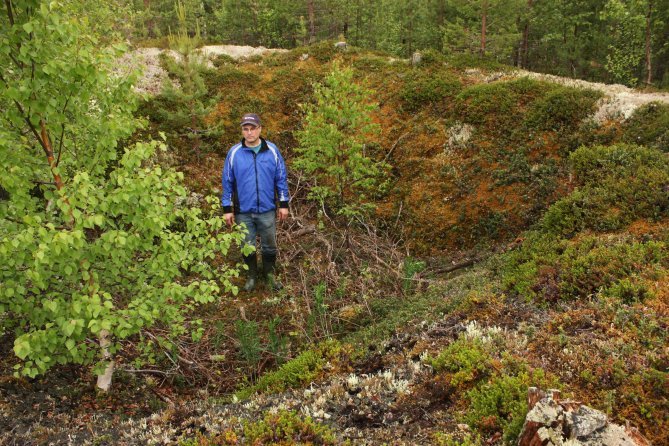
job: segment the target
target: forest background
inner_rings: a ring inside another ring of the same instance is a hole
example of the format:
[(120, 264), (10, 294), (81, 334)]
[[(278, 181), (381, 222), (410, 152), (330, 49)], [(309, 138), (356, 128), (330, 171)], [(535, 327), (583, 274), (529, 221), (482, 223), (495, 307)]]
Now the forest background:
[[(665, 0), (510, 0), (412, 0), (406, 1), (384, 0), (250, 0), (184, 0), (183, 4), (186, 11), (189, 33), (198, 30), (205, 41), (283, 48), (293, 48), (326, 39), (343, 39), (356, 47), (387, 52), (398, 57), (409, 57), (414, 51), (431, 49), (446, 54), (470, 53), (488, 56), (500, 62), (530, 70), (583, 79), (636, 85), (643, 84), (665, 87), (669, 86), (669, 3)], [(107, 7), (127, 38), (144, 40), (154, 46), (179, 26), (174, 4), (171, 0), (151, 0), (135, 1), (115, 0)], [(108, 19), (96, 23), (111, 23)]]

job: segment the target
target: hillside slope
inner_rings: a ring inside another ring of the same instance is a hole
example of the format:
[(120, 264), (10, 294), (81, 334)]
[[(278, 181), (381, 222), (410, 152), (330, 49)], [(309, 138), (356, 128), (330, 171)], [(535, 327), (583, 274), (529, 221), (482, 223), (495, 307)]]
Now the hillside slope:
[[(652, 102), (669, 103), (668, 94), (634, 92), (625, 87), (590, 83), (519, 71), (475, 59), (446, 61), (430, 53), (417, 65), (351, 49), (341, 52), (327, 43), (316, 47), (271, 54), (261, 60), (254, 52), (239, 59), (223, 56), (216, 59), (208, 83), (221, 98), (210, 120), (222, 126), (223, 140), (210, 141), (210, 161), (206, 167), (221, 165), (225, 150), (237, 139), (236, 116), (249, 108), (263, 113), (267, 135), (282, 147), (290, 165), (296, 143), (292, 134), (302, 126), (299, 105), (310, 101), (313, 83), (321, 81), (330, 69), (329, 62), (338, 57), (355, 69), (357, 80), (374, 89), (379, 108), (373, 119), (382, 127), (381, 137), (368, 142), (370, 155), (388, 162), (393, 166), (392, 186), (388, 194), (377, 202), (379, 216), (396, 231), (400, 230), (409, 247), (418, 254), (438, 253), (444, 250), (465, 249), (512, 240), (540, 216), (547, 206), (572, 188), (566, 168), (566, 156), (581, 144), (612, 143), (619, 140), (636, 143), (633, 129), (624, 122), (634, 111)], [(192, 187), (204, 192), (216, 192), (216, 180), (210, 170), (192, 174), (197, 178)], [(641, 119), (652, 121), (652, 113)], [(245, 54), (236, 48), (231, 54)], [(170, 106), (160, 101), (157, 106)]]
[[(289, 164), (294, 146), (293, 131), (300, 128), (299, 104), (310, 101), (311, 83), (320, 81), (336, 59), (354, 68), (358, 81), (372, 88), (380, 108), (373, 118), (382, 128), (380, 140), (369, 141), (369, 153), (393, 165), (393, 187), (378, 203), (378, 216), (390, 234), (400, 233), (411, 253), (434, 256), (426, 270), (414, 276), (420, 286), (404, 288), (404, 296), (374, 300), (367, 316), (359, 315), (352, 326), (368, 327), (344, 337), (359, 349), (367, 345), (376, 352), (348, 370), (371, 376), (389, 369), (393, 379), (408, 380), (411, 396), (396, 395), (387, 401), (393, 423), (383, 419), (377, 409), (368, 424), (376, 427), (408, 420), (406, 444), (417, 441), (415, 427), (438, 429), (439, 422), (420, 424), (417, 415), (406, 414), (429, 407), (446, 413), (446, 420), (466, 421), (485, 437), (501, 430), (508, 442), (517, 431), (519, 421), (503, 398), (522, 398), (527, 384), (560, 385), (575, 396), (604, 410), (617, 421), (630, 420), (659, 444), (665, 443), (667, 362), (665, 268), (668, 170), (665, 152), (669, 150), (669, 95), (634, 92), (622, 86), (596, 84), (525, 72), (475, 60), (444, 59), (429, 53), (416, 65), (352, 49), (342, 52), (324, 43), (318, 46), (246, 61), (227, 61), (217, 66), (216, 85), (223, 98), (216, 114), (232, 137), (222, 147), (235, 140), (235, 113), (249, 107), (264, 113), (268, 135), (286, 151)], [(457, 277), (439, 275), (460, 252), (483, 257), (487, 246), (498, 250), (512, 251)], [(334, 315), (356, 304), (371, 305), (351, 288), (353, 295), (329, 301)], [(462, 338), (462, 329), (478, 324), (487, 344), (482, 346)], [(439, 358), (445, 350), (458, 358), (415, 362), (422, 354)], [(486, 401), (486, 391), (501, 392), (498, 402)], [(427, 364), (433, 368), (426, 379), (417, 371)], [(242, 93), (233, 90), (240, 82), (248, 88)], [(644, 143), (649, 149), (636, 148), (628, 143)], [(355, 415), (345, 416), (355, 426)], [(533, 224), (534, 232), (522, 233)]]
[(669, 444), (669, 191), (669, 101), (665, 95), (639, 95), (623, 103), (629, 92), (616, 87), (553, 79), (476, 59), (444, 59), (428, 52), (418, 65), (351, 48), (343, 52), (328, 43), (292, 51), (239, 59), (216, 56), (204, 78), (216, 105), (208, 121), (221, 125), (222, 135), (203, 140), (206, 150), (194, 151), (190, 140), (168, 125), (164, 112), (176, 106), (165, 94), (152, 97), (139, 110), (150, 122), (139, 138), (166, 133), (171, 150), (160, 162), (180, 168), (194, 192), (217, 195), (225, 150), (238, 139), (238, 115), (251, 109), (263, 115), (266, 135), (281, 147), (289, 165), (296, 154), (294, 132), (301, 128), (303, 115), (299, 105), (313, 100), (313, 83), (322, 81), (335, 59), (354, 69), (355, 79), (373, 89), (378, 108), (373, 117), (382, 130), (380, 138), (368, 141), (367, 154), (392, 165), (389, 190), (377, 197), (375, 221), (357, 227), (326, 219), (306, 196), (310, 179), (291, 168), (292, 220), (280, 230), (283, 292), (226, 296), (203, 310), (205, 329), (201, 343), (183, 338), (175, 356), (156, 357), (156, 369), (133, 371), (131, 357), (118, 359), (121, 371), (115, 394), (97, 397), (86, 383), (90, 376), (75, 374), (84, 384), (72, 385), (70, 368), (33, 382), (2, 382), (1, 425), (9, 427), (1, 440), (8, 443), (137, 444), (375, 444), (475, 445), (516, 444), (528, 409), (526, 399), (529, 386), (561, 389), (563, 395), (598, 409), (613, 421), (638, 427), (654, 444)]

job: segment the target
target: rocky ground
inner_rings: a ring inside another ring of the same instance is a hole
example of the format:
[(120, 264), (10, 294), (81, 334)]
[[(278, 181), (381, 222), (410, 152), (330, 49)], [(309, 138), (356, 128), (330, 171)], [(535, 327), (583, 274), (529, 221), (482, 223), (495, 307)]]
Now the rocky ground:
[[(542, 354), (543, 338), (529, 333), (539, 333), (551, 316), (548, 311), (520, 302), (484, 302), (468, 296), (477, 307), (439, 315), (431, 321), (421, 319), (421, 310), (389, 338), (364, 357), (349, 358), (343, 350), (310, 385), (277, 393), (262, 393), (240, 400), (228, 397), (222, 400), (206, 391), (184, 388), (175, 392), (173, 386), (162, 386), (150, 375), (121, 375), (109, 395), (96, 394), (89, 384), (93, 380), (74, 368), (61, 369), (45, 378), (33, 381), (7, 380), (0, 383), (0, 444), (9, 445), (122, 445), (247, 444), (248, 426), (281, 414), (292, 413), (302, 420), (312, 420), (333, 432), (333, 439), (304, 444), (402, 445), (468, 444), (471, 428), (456, 416), (459, 389), (448, 375), (435, 374), (430, 359), (459, 338), (475, 342), (494, 352), (523, 356)], [(529, 413), (521, 439), (522, 446), (535, 445), (648, 446), (647, 440), (636, 430), (612, 424), (606, 414), (571, 400), (561, 400), (552, 392), (546, 399), (538, 389), (527, 396), (535, 408)], [(440, 290), (430, 307), (462, 299), (472, 281), (488, 280), (485, 271), (476, 268), (459, 275), (432, 280)], [(489, 445), (502, 444), (501, 433), (493, 429), (487, 438), (479, 439)], [(268, 441), (252, 444), (294, 444)], [(456, 443), (440, 442), (446, 436)], [(471, 317), (490, 320), (479, 323)], [(80, 376), (76, 383), (72, 383), (72, 376)], [(293, 440), (301, 435), (293, 433)]]

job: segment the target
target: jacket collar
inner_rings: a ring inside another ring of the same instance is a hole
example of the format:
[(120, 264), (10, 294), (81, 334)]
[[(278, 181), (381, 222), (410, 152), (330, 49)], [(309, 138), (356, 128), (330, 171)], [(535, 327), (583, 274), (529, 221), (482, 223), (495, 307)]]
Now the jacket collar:
[[(261, 141), (261, 146), (260, 151), (270, 150), (269, 149), (268, 145), (265, 139), (261, 137), (260, 139)], [(242, 147), (247, 148), (249, 148), (248, 147), (245, 142), (245, 139), (242, 138), (241, 143)]]

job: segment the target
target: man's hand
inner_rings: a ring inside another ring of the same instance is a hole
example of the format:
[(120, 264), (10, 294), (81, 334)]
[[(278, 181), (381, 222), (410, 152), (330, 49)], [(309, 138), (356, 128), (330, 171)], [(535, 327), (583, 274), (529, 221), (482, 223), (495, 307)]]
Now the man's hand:
[(227, 225), (232, 226), (233, 226), (234, 222), (234, 213), (225, 213), (224, 215), (224, 219)]
[(288, 208), (279, 208), (278, 211), (278, 215), (279, 221), (283, 221), (287, 220), (289, 215), (289, 211)]

